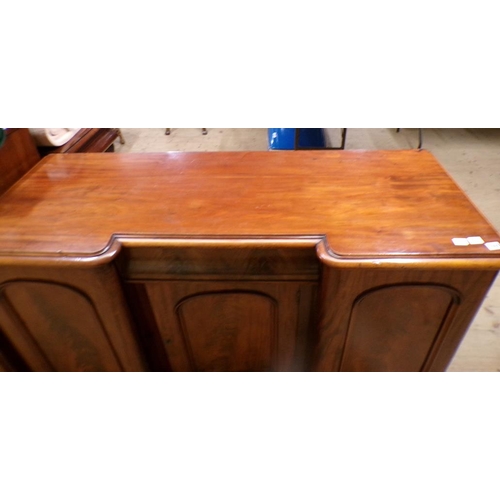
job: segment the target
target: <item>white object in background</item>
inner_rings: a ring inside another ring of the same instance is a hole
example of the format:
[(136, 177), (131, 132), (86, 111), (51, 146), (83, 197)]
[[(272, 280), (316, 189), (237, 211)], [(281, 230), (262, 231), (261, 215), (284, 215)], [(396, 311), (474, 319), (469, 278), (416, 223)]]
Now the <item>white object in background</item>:
[(30, 128), (29, 130), (37, 145), (40, 146), (50, 146), (57, 147), (63, 145), (73, 138), (80, 128)]
[(492, 251), (493, 250), (500, 250), (500, 242), (496, 241), (495, 242), (491, 242), (485, 243), (485, 245), (488, 249)]

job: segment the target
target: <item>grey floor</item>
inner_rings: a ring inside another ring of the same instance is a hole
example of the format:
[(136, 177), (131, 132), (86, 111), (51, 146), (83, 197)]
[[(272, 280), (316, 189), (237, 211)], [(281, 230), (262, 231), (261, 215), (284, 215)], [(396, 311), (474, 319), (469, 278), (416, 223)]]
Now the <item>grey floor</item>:
[[(495, 228), (500, 232), (500, 129), (423, 129), (423, 147), (433, 154)], [(211, 151), (268, 150), (267, 129), (208, 129), (207, 135), (202, 135), (201, 129), (171, 129), (171, 136), (164, 135), (165, 129), (121, 129), (126, 143), (122, 145), (115, 143), (115, 152)], [(450, 365), (448, 371), (472, 371), (485, 372), (500, 371), (500, 276), (495, 282)], [(418, 129), (401, 129), (398, 134), (395, 129), (373, 129), (347, 129), (346, 149), (408, 149), (418, 147)], [(340, 144), (340, 129), (326, 129), (328, 143), (333, 146)]]

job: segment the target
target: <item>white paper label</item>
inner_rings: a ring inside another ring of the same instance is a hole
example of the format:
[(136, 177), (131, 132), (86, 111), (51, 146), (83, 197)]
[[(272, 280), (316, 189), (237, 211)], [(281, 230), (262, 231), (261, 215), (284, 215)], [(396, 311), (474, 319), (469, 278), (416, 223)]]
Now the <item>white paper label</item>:
[(468, 246), (469, 244), (469, 242), (467, 238), (453, 238), (452, 241), (454, 245), (459, 246)]
[(496, 241), (495, 242), (491, 242), (485, 243), (485, 246), (490, 250), (500, 250), (500, 242)]
[(469, 244), (474, 245), (482, 244), (485, 243), (483, 239), (481, 237), (477, 236), (472, 236), (474, 237), (468, 237), (467, 239), (469, 243)]

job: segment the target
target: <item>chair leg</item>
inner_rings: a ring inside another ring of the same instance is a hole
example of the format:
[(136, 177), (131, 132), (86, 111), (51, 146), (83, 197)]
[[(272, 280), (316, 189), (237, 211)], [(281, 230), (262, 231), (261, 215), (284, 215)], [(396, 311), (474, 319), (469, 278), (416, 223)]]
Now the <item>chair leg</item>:
[(341, 129), (341, 136), (342, 138), (341, 145), (340, 149), (344, 150), (345, 148), (346, 139), (347, 129), (345, 128), (343, 129)]
[(165, 135), (170, 135), (171, 128), (170, 130), (170, 128), (166, 128), (165, 131)]

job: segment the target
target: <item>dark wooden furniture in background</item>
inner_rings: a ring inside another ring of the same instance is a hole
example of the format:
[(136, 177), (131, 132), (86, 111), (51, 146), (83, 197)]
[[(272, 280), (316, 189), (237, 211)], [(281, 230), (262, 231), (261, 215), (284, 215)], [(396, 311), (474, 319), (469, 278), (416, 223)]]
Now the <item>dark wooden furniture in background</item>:
[(0, 149), (0, 194), (7, 190), (24, 175), (43, 157), (49, 154), (58, 154), (92, 152), (111, 152), (115, 149), (113, 143), (118, 137), (123, 145), (124, 141), (120, 129), (103, 128), (83, 128), (68, 142), (64, 145), (59, 147), (38, 147), (30, 133), (28, 128), (11, 128), (6, 130), (7, 137), (5, 142)]
[(125, 144), (120, 129), (114, 128), (82, 128), (72, 139), (62, 146), (58, 147), (38, 147), (39, 151), (42, 157), (48, 154), (96, 152), (112, 152), (114, 148), (113, 142), (119, 137), (121, 144)]
[(486, 242), (499, 241), (500, 237), (428, 152), (414, 151), (294, 151), (201, 153), (52, 155), (43, 159), (0, 199), (0, 365), (6, 370), (324, 370), (394, 371), (445, 370), (500, 268), (500, 252), (481, 245), (454, 246), (452, 238), (479, 236)]
[(7, 136), (5, 142), (0, 149), (0, 194), (6, 191), (36, 164), (40, 159), (40, 155), (28, 130), (24, 128), (11, 128), (6, 131)]

